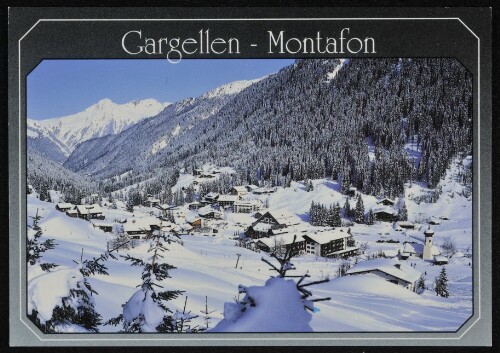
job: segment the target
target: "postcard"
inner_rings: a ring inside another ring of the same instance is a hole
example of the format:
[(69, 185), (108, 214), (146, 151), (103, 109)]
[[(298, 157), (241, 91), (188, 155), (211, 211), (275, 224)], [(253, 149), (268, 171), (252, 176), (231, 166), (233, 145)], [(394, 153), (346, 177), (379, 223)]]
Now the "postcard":
[(9, 13), (9, 75), (10, 274), (10, 334), (12, 346), (74, 346), (281, 345), (336, 345), (491, 346), (491, 167), (491, 9), (481, 8), (359, 8), (255, 9), (133, 8), (10, 8)]

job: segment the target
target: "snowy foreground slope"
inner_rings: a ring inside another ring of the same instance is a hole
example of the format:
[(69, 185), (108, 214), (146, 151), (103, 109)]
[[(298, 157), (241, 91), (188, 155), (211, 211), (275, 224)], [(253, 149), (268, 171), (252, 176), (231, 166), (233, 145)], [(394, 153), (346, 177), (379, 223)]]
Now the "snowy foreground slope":
[[(311, 281), (330, 278), (329, 282), (311, 287), (314, 297), (331, 297), (330, 301), (316, 302), (314, 313), (304, 312), (304, 317), (283, 320), (287, 305), (292, 305), (284, 285), (271, 282), (273, 297), (264, 295), (261, 302), (240, 320), (232, 322), (222, 321), (226, 305), (238, 299), (238, 285), (255, 288), (256, 294), (273, 273), (260, 257), (269, 258), (267, 254), (235, 246), (234, 234), (252, 221), (251, 215), (226, 213), (216, 236), (199, 233), (182, 236), (182, 244), (174, 243), (168, 245), (167, 262), (177, 267), (163, 283), (165, 289), (186, 291), (182, 296), (167, 303), (171, 311), (182, 310), (187, 295), (187, 309), (201, 316), (192, 323), (205, 327), (201, 312), (204, 308), (207, 295), (209, 309), (214, 311), (209, 328), (214, 331), (333, 331), (342, 332), (365, 331), (456, 331), (472, 313), (472, 276), (471, 259), (462, 255), (470, 251), (472, 242), (471, 198), (464, 196), (460, 184), (456, 182), (456, 170), (452, 168), (440, 184), (443, 192), (435, 204), (411, 201), (427, 190), (415, 184), (405, 190), (410, 221), (433, 216), (446, 216), (451, 218), (432, 227), (435, 232), (435, 244), (439, 247), (446, 238), (452, 237), (460, 251), (450, 259), (446, 269), (448, 274), (450, 298), (436, 297), (432, 284), (442, 268), (416, 257), (410, 257), (406, 263), (425, 275), (426, 290), (419, 294), (369, 274), (353, 276), (336, 277), (337, 268), (344, 260), (302, 255), (293, 259), (297, 274), (309, 273)], [(71, 218), (55, 210), (54, 205), (28, 196), (28, 215), (33, 216), (38, 209), (43, 218), (40, 223), (45, 238), (54, 238), (57, 244), (56, 248), (45, 253), (41, 260), (61, 265), (53, 271), (63, 278), (74, 270), (74, 260), (98, 256), (106, 250), (107, 244), (115, 235), (94, 228), (90, 222)], [(122, 258), (105, 262), (110, 276), (102, 275), (90, 276), (90, 283), (99, 294), (94, 296), (96, 309), (103, 317), (103, 322), (120, 314), (124, 303), (136, 292), (141, 280), (141, 267), (132, 267)], [(267, 201), (271, 210), (286, 207), (301, 218), (304, 223), (308, 221), (308, 211), (311, 201), (328, 204), (345, 201), (337, 183), (323, 179), (313, 181), (314, 191), (306, 192), (302, 183), (292, 183), (292, 187), (287, 189), (279, 188)], [(372, 226), (354, 224), (351, 228), (357, 243), (367, 243), (367, 253), (358, 257), (357, 261), (365, 261), (369, 255), (380, 252), (395, 253), (402, 248), (405, 241), (421, 241), (423, 229), (397, 233), (388, 223), (377, 223)], [(46, 313), (62, 295), (60, 290), (42, 285), (43, 272), (33, 267), (28, 274), (28, 302), (31, 309), (35, 304)], [(149, 246), (144, 240), (134, 248), (119, 251), (118, 255), (129, 254), (144, 259)], [(123, 209), (114, 210), (104, 207), (105, 218), (111, 221), (133, 215)], [(133, 214), (138, 218), (148, 216), (154, 209), (139, 206)], [(366, 210), (375, 205), (375, 198), (363, 195)], [(100, 326), (99, 332), (112, 332), (120, 330), (121, 326)]]

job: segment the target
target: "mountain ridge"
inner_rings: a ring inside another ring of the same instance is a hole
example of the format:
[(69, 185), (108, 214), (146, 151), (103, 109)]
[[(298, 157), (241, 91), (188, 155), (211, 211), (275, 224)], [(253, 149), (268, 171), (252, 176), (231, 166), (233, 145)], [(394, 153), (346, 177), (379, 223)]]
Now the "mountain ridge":
[[(120, 132), (132, 125), (148, 117), (156, 115), (172, 103), (161, 103), (154, 99), (135, 100), (124, 104), (119, 104), (115, 103), (108, 98), (104, 98), (82, 111), (78, 113), (60, 117), (40, 120), (27, 119), (28, 125), (31, 129), (31, 134), (28, 134), (28, 138), (35, 139), (41, 136), (49, 138), (55, 145), (50, 147), (51, 151), (58, 148), (60, 153), (52, 153), (57, 156), (55, 160), (60, 162), (62, 158), (61, 154), (67, 158), (78, 144), (92, 138), (115, 134)], [(30, 141), (33, 148), (37, 145), (35, 141)], [(38, 150), (39, 153), (44, 151)]]
[[(287, 185), (291, 181), (328, 177), (340, 182), (344, 191), (352, 185), (369, 194), (394, 197), (400, 194), (408, 180), (425, 181), (433, 188), (443, 175), (453, 156), (471, 149), (470, 125), (472, 112), (471, 75), (454, 59), (351, 59), (343, 61), (336, 59), (303, 59), (251, 85), (228, 99), (208, 102), (201, 97), (184, 100), (166, 109), (155, 119), (148, 119), (117, 135), (81, 144), (65, 162), (65, 166), (74, 171), (105, 179), (132, 169), (139, 179), (151, 179), (155, 170), (159, 177), (172, 168), (191, 170), (207, 162), (235, 168), (251, 184)], [(217, 101), (217, 106), (210, 105)]]

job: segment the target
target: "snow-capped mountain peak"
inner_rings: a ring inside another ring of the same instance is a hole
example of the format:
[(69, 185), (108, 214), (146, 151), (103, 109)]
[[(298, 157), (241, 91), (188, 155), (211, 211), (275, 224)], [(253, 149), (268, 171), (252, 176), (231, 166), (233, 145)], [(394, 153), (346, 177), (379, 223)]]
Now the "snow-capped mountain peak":
[(107, 98), (105, 98), (81, 112), (72, 115), (51, 119), (36, 121), (37, 125), (49, 131), (65, 146), (64, 151), (65, 155), (69, 155), (79, 143), (94, 138), (112, 134), (117, 134), (132, 125), (148, 117), (155, 116), (171, 103), (161, 103), (154, 99), (137, 100), (123, 104), (118, 104)]

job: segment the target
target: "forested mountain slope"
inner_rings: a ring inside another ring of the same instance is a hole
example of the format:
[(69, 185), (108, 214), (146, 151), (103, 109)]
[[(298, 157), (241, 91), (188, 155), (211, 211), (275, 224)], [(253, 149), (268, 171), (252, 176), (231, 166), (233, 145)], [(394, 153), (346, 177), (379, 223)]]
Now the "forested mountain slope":
[(285, 185), (292, 180), (328, 177), (341, 181), (344, 189), (352, 185), (369, 194), (393, 196), (402, 193), (404, 181), (419, 179), (434, 187), (443, 175), (452, 158), (460, 152), (471, 153), (472, 135), (472, 77), (455, 59), (352, 59), (341, 61), (337, 59), (301, 60), (235, 94), (225, 95), (223, 99), (209, 99), (201, 97), (176, 103), (157, 116), (146, 120), (117, 135), (88, 141), (78, 147), (65, 164), (70, 169), (100, 177), (109, 177), (132, 169), (138, 174), (182, 167), (190, 169), (209, 161), (217, 165), (232, 165), (252, 183), (263, 182), (273, 185)]

